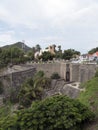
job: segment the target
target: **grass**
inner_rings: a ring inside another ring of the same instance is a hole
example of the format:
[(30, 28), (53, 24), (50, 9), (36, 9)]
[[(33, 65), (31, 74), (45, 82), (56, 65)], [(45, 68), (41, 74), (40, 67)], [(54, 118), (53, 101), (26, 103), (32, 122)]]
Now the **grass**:
[(84, 84), (85, 90), (85, 92), (81, 92), (79, 98), (80, 102), (81, 102), (91, 108), (91, 109), (96, 115), (98, 119), (98, 77), (94, 77), (93, 79), (89, 81)]
[(96, 118), (94, 123), (93, 121), (93, 123), (88, 125), (86, 129), (85, 127), (85, 130), (98, 130), (98, 77), (94, 77), (94, 78), (87, 82), (82, 85), (85, 89), (85, 91), (80, 93), (79, 98), (77, 99), (81, 100), (79, 101), (89, 107), (95, 114)]
[(12, 107), (11, 103), (8, 102), (8, 103), (1, 107), (0, 108), (0, 119), (2, 119), (4, 117), (8, 116), (11, 112), (11, 105)]

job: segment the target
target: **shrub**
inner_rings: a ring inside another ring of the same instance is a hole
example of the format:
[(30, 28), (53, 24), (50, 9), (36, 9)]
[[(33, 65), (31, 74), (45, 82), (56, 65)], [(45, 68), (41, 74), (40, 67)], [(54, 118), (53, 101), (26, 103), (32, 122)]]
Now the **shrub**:
[(98, 69), (95, 74), (95, 77), (98, 77)]
[[(7, 130), (12, 127), (13, 128), (17, 128), (17, 127), (19, 128), (14, 130), (82, 130), (82, 126), (86, 123), (94, 119), (94, 115), (86, 106), (82, 104), (77, 100), (71, 99), (65, 96), (58, 95), (50, 98), (48, 98), (42, 101), (33, 103), (31, 108), (19, 111), (17, 114), (17, 118), (13, 117), (13, 121), (12, 118), (8, 121), (8, 119), (1, 123), (0, 125), (2, 126), (4, 122), (4, 127), (7, 126), (9, 126), (5, 128), (7, 129), (1, 129), (3, 130)], [(14, 129), (9, 129), (12, 130)]]
[(0, 80), (0, 93), (1, 95), (4, 91), (2, 82)]
[(23, 105), (25, 107), (29, 107), (31, 105), (32, 101), (39, 100), (43, 99), (42, 98), (43, 92), (44, 92), (44, 88), (49, 88), (50, 86), (50, 82), (52, 81), (48, 78), (44, 76), (44, 72), (43, 71), (39, 71), (34, 77), (29, 79), (25, 82), (24, 83), (21, 87), (21, 88), (18, 95), (19, 99), (20, 106), (21, 105)]
[(55, 74), (54, 72), (51, 76), (51, 79), (60, 79), (60, 78), (59, 74), (55, 72)]

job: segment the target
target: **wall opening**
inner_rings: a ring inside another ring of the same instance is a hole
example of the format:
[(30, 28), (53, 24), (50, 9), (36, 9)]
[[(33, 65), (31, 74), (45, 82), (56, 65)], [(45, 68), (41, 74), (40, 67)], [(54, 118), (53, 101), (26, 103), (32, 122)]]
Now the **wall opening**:
[(66, 74), (66, 81), (69, 82), (70, 80), (70, 72), (67, 71)]

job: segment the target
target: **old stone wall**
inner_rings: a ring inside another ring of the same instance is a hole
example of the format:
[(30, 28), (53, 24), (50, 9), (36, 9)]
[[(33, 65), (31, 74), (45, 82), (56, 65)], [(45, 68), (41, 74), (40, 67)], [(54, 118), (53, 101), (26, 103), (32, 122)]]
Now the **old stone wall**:
[(79, 70), (80, 64), (71, 64), (70, 67), (70, 81), (79, 81), (79, 77), (80, 75)]
[(79, 81), (81, 82), (85, 82), (89, 80), (93, 77), (94, 77), (95, 73), (96, 73), (97, 67), (95, 64), (86, 64), (84, 65), (80, 65), (79, 68)]
[[(34, 76), (34, 75), (36, 71), (40, 71), (40, 70), (44, 71), (47, 77), (49, 77), (55, 72), (57, 72), (60, 76), (62, 78), (66, 81), (66, 79), (69, 79), (70, 83), (71, 81), (78, 82), (84, 82), (90, 80), (95, 74), (96, 70), (98, 67), (97, 65), (93, 64), (78, 64), (64, 63), (60, 63), (56, 62), (58, 63), (52, 63), (36, 64), (32, 64), (32, 65), (28, 67), (26, 66), (25, 70), (21, 69), (23, 70), (15, 71), (9, 71), (10, 73), (5, 74), (1, 76), (0, 77), (0, 81), (2, 81), (4, 90), (4, 94), (7, 98), (11, 93), (15, 93), (14, 97), (15, 96), (17, 96), (17, 94), (19, 91), (21, 84), (27, 79)], [(18, 69), (21, 67), (16, 66), (18, 67), (14, 67)]]
[(49, 77), (55, 72), (56, 72), (62, 77), (63, 77), (62, 74), (61, 69), (60, 71), (61, 65), (60, 63), (45, 63), (43, 64), (35, 64), (34, 66), (36, 67), (37, 71), (41, 71), (40, 70), (44, 71), (45, 75), (48, 77)]
[(70, 80), (70, 81), (83, 82), (90, 80), (95, 74), (97, 67), (97, 65), (95, 64), (79, 64), (63, 63), (46, 63), (42, 64), (36, 64), (35, 66), (37, 70), (37, 71), (41, 70), (45, 72), (46, 76), (50, 77), (54, 72), (57, 72), (61, 77), (62, 78), (66, 80), (67, 72), (69, 72)]
[(33, 77), (36, 71), (37, 70), (33, 67), (24, 71), (15, 72), (1, 76), (0, 77), (0, 81), (2, 82), (4, 90), (4, 93), (3, 93), (5, 97), (10, 97), (8, 96), (12, 93), (16, 94), (13, 96), (17, 96), (17, 94), (19, 91), (20, 87), (25, 80), (31, 77)]

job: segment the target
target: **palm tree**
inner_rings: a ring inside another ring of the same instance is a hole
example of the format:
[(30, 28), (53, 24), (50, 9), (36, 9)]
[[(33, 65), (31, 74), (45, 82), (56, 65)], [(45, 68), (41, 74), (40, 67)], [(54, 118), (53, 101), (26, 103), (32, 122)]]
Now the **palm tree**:
[(61, 45), (58, 46), (58, 51), (61, 52), (62, 50), (61, 49)]
[(38, 43), (35, 47), (37, 52), (38, 50), (40, 53), (41, 47)]
[(45, 88), (49, 88), (50, 86), (50, 82), (51, 82), (49, 78), (45, 77), (44, 74), (38, 72), (33, 79), (30, 79), (25, 82), (21, 87), (18, 97), (19, 97), (19, 101), (20, 105), (23, 105), (25, 107), (29, 107), (31, 105), (32, 101), (39, 100), (41, 100), (42, 99), (43, 91)]

